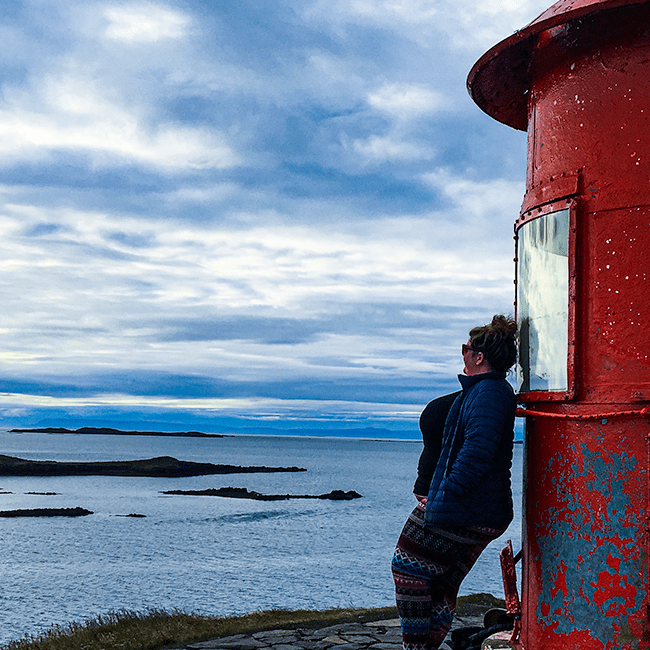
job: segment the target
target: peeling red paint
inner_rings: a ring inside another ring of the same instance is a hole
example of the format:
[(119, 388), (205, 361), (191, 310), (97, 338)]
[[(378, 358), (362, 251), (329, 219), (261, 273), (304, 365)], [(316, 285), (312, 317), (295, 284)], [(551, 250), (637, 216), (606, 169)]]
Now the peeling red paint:
[[(527, 485), (534, 486), (535, 508), (526, 510), (526, 538), (525, 557), (530, 558), (524, 567), (522, 638), (525, 647), (531, 649), (576, 647), (644, 648), (649, 646), (623, 644), (619, 638), (629, 634), (638, 639), (647, 625), (643, 605), (647, 590), (647, 559), (642, 541), (647, 521), (642, 511), (647, 510), (646, 434), (647, 422), (618, 422), (613, 418), (607, 424), (594, 427), (593, 422), (568, 421), (561, 438), (557, 436), (557, 426), (546, 430), (543, 421), (534, 420), (529, 428), (527, 444)], [(568, 641), (582, 629), (589, 629), (591, 635), (587, 646)], [(596, 621), (601, 623), (600, 629), (593, 629)], [(639, 613), (639, 620), (634, 620), (634, 612)], [(644, 435), (630, 435), (635, 431)], [(608, 631), (602, 628), (605, 621)]]
[(567, 567), (562, 560), (560, 563), (560, 572), (554, 580), (550, 590), (552, 599), (556, 597), (558, 593), (562, 593), (565, 597), (568, 593), (566, 581), (566, 575)]
[(600, 607), (603, 608), (605, 614), (611, 616), (618, 614), (624, 614), (631, 608), (635, 607), (635, 599), (637, 592), (637, 588), (628, 584), (626, 576), (622, 576), (603, 571), (598, 574), (598, 582), (594, 585), (595, 589), (593, 597), (593, 601)]
[(526, 408), (526, 445), (521, 637), (518, 646), (527, 650), (650, 650), (650, 410), (650, 293), (647, 288), (650, 277), (650, 102), (650, 0), (561, 0), (525, 29), (491, 49), (474, 67), (468, 82), (473, 99), (490, 115), (529, 134), (526, 191), (516, 229), (557, 210), (570, 209), (567, 374), (567, 390), (529, 391), (522, 395)]

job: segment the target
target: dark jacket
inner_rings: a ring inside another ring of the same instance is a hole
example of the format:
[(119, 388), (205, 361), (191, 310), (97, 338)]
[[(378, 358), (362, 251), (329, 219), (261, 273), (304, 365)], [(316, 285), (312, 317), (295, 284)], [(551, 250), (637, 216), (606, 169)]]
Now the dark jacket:
[(419, 459), (417, 471), (417, 477), (413, 491), (416, 495), (427, 496), (441, 450), (445, 422), (450, 409), (457, 396), (461, 394), (459, 390), (453, 393), (436, 398), (427, 404), (420, 417), (419, 424), (424, 446)]
[(513, 517), (512, 497), (510, 481), (516, 402), (513, 389), (501, 374), (492, 372), (471, 376), (458, 375), (463, 390), (452, 406), (446, 421), (441, 452), (430, 487), (425, 515), (425, 524), (441, 527), (478, 525), (505, 529)]

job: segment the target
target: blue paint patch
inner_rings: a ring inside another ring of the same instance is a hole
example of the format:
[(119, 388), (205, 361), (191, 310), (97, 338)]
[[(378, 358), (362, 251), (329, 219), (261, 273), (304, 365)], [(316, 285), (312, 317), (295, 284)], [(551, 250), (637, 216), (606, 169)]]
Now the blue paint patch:
[[(614, 625), (622, 630), (628, 629), (626, 612), (638, 612), (642, 606), (645, 588), (639, 567), (624, 556), (641, 556), (643, 530), (637, 525), (645, 513), (635, 511), (623, 488), (630, 479), (638, 480), (638, 461), (627, 453), (613, 454), (605, 460), (581, 443), (579, 453), (571, 455), (584, 461), (567, 464), (558, 453), (549, 463), (549, 471), (556, 475), (552, 481), (565, 505), (560, 511), (550, 507), (541, 526), (551, 533), (537, 536), (544, 587), (538, 599), (536, 614), (539, 620), (559, 634), (586, 631), (605, 646), (612, 638)], [(587, 489), (604, 500), (605, 508), (594, 511), (588, 494), (572, 494), (568, 486), (583, 476)], [(571, 481), (566, 476), (567, 469), (571, 474)]]

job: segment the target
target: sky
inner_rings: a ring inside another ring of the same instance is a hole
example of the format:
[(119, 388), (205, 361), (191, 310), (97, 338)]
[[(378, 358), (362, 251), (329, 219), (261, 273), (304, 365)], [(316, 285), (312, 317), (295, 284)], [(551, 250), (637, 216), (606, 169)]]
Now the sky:
[(534, 19), (552, 3), (538, 0), (179, 0), (145, 2), (6, 0), (0, 4), (0, 402), (1, 426), (111, 426), (152, 430), (348, 432), (369, 429), (417, 437), (417, 418), (427, 401), (458, 388), (457, 374), (463, 370), (460, 348), (472, 326), (488, 323), (494, 313), (514, 313), (513, 227), (524, 193), (526, 136), (485, 116), (465, 91), (466, 74), (485, 51)]

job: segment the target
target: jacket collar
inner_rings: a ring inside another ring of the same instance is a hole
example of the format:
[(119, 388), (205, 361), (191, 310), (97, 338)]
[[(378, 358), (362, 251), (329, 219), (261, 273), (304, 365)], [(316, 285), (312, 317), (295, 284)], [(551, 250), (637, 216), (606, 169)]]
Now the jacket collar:
[(462, 387), (463, 391), (467, 390), (473, 386), (480, 381), (487, 379), (504, 379), (503, 373), (499, 373), (495, 371), (491, 371), (491, 372), (468, 376), (463, 374), (459, 374), (458, 377), (460, 383)]

